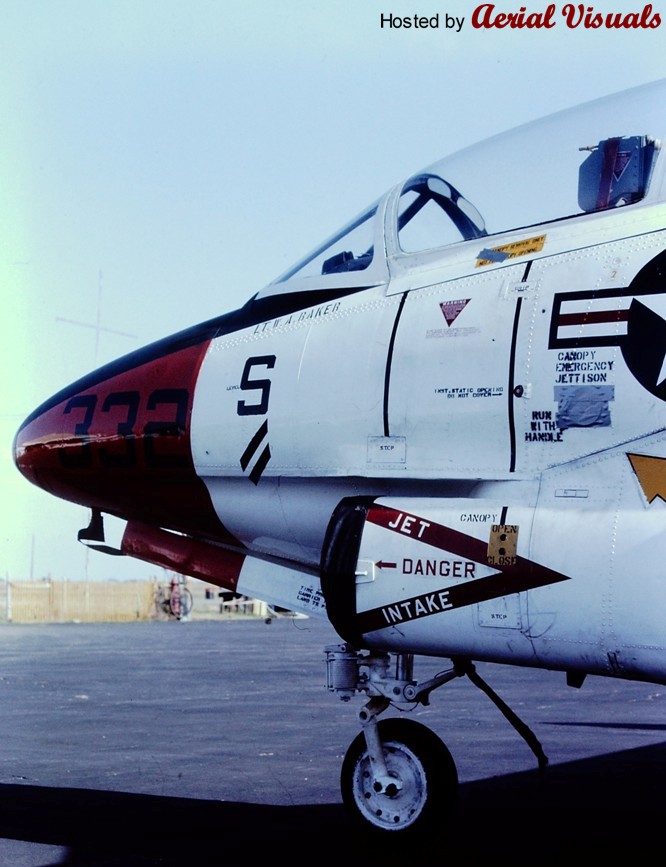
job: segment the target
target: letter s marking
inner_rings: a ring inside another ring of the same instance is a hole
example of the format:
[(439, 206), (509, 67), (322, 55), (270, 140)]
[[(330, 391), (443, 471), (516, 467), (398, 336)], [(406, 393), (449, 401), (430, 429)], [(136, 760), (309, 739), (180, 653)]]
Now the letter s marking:
[(267, 413), (271, 383), (271, 379), (251, 379), (252, 368), (256, 366), (264, 366), (271, 369), (275, 366), (276, 356), (272, 355), (261, 356), (249, 358), (246, 362), (241, 379), (240, 388), (245, 391), (259, 390), (261, 394), (260, 403), (249, 404), (243, 400), (238, 400), (237, 409), (238, 415), (262, 415)]

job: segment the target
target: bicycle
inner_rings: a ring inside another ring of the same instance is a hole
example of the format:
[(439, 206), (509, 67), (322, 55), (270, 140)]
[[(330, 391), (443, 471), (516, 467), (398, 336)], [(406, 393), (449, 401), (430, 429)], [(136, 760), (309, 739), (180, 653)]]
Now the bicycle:
[(170, 593), (168, 601), (170, 612), (175, 618), (179, 620), (186, 619), (190, 614), (193, 604), (193, 600), (192, 593), (186, 585), (187, 580), (185, 576), (179, 575), (172, 577), (170, 587)]
[(187, 619), (193, 607), (193, 597), (191, 592), (186, 585), (187, 577), (180, 575), (173, 575), (170, 582), (169, 593), (168, 596), (163, 585), (158, 586), (156, 592), (155, 601), (157, 609), (165, 614), (169, 617), (173, 617), (179, 620)]

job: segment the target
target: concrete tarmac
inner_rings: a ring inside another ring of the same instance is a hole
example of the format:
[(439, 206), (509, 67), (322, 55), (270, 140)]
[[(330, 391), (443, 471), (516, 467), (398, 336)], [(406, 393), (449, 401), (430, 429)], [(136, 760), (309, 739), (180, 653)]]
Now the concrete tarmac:
[[(666, 687), (589, 677), (581, 689), (567, 688), (563, 674), (478, 664), (477, 670), (532, 730), (550, 760), (542, 782), (534, 754), (494, 705), (466, 678), (458, 678), (433, 693), (430, 706), (414, 708), (410, 716), (432, 728), (448, 745), (459, 769), (460, 797), (458, 813), (433, 836), (406, 844), (369, 839), (355, 831), (340, 801), (339, 774), (345, 750), (360, 729), (356, 719), (363, 697), (344, 703), (326, 690), (324, 646), (340, 640), (325, 622), (280, 617), (269, 624), (257, 620), (0, 626), (0, 864), (15, 867), (103, 867), (191, 867), (201, 865), (244, 865), (267, 859), (300, 863), (386, 864), (465, 863), (471, 858), (491, 858), (494, 864), (528, 865), (569, 864), (587, 854), (607, 857), (613, 864), (663, 853), (664, 775), (666, 768)], [(444, 661), (417, 660), (415, 675), (424, 678), (447, 666)]]

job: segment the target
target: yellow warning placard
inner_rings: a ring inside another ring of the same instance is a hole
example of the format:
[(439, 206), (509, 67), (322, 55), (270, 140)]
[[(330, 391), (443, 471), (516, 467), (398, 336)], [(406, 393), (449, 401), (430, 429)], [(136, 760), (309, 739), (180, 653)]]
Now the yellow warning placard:
[(517, 561), (517, 553), (518, 525), (500, 525), (492, 524), (491, 529), (487, 552), (487, 561), (488, 565), (499, 567), (514, 566)]
[(520, 240), (496, 247), (483, 249), (478, 255), (476, 263), (476, 268), (501, 262), (540, 252), (543, 248), (547, 236), (546, 234)]

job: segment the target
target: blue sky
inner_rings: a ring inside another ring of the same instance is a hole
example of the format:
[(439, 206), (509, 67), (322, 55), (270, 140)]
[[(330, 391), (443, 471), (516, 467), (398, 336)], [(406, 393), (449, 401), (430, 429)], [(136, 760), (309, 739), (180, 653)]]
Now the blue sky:
[[(567, 29), (557, 3), (558, 25), (550, 30), (476, 30), (469, 25), (474, 2), (383, 3), (366, 0), (280, 1), (174, 0), (4, 0), (0, 6), (0, 179), (4, 193), (0, 207), (0, 289), (3, 303), (0, 432), (0, 577), (129, 578), (156, 574), (154, 567), (86, 553), (75, 537), (88, 518), (84, 509), (56, 500), (29, 485), (14, 468), (10, 451), (14, 433), (21, 421), (39, 402), (89, 369), (159, 337), (238, 306), (390, 186), (422, 166), (489, 135), (570, 105), (666, 76), (666, 22), (664, 3), (653, 3), (665, 23), (655, 30)], [(380, 14), (411, 15), (440, 16), (440, 29), (381, 29)], [(645, 4), (604, 0), (596, 9), (639, 12)], [(466, 20), (459, 32), (443, 29), (445, 14)], [(496, 8), (518, 12), (520, 2), (507, 2)], [(527, 5), (529, 11), (546, 9), (544, 2)]]

